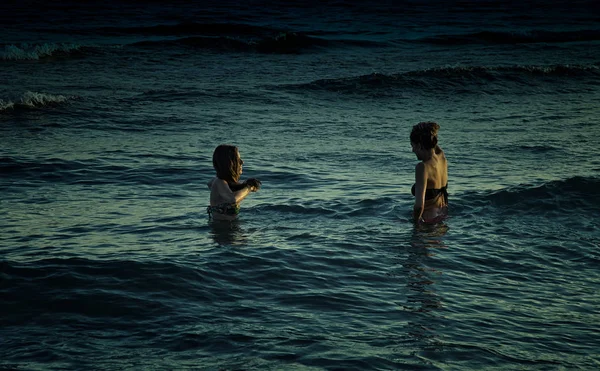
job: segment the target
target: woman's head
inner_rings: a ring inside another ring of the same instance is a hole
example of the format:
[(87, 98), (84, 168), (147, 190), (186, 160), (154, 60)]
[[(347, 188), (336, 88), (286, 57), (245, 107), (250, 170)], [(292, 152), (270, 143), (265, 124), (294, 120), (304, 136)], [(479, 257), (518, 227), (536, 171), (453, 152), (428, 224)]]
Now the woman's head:
[(418, 124), (413, 126), (410, 137), (411, 144), (421, 147), (422, 149), (429, 150), (435, 148), (438, 142), (437, 137), (437, 133), (440, 127), (437, 123), (433, 122), (421, 122)]
[(243, 162), (240, 157), (237, 146), (222, 144), (215, 149), (213, 155), (213, 166), (217, 173), (217, 177), (228, 182), (237, 182), (242, 174), (242, 166)]

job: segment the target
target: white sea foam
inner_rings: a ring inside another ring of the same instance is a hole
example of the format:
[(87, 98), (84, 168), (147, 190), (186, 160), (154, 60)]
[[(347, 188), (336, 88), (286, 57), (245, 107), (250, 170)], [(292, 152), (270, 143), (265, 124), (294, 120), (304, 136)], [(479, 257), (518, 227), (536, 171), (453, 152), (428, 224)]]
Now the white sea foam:
[(62, 95), (56, 95), (36, 92), (26, 91), (20, 98), (13, 102), (12, 100), (4, 100), (0, 99), (0, 112), (6, 111), (20, 107), (25, 108), (32, 108), (48, 106), (64, 103), (70, 98)]
[(38, 59), (50, 56), (58, 52), (67, 53), (81, 49), (81, 45), (61, 43), (60, 44), (52, 43), (45, 43), (43, 44), (31, 44), (9, 45), (4, 46), (4, 50), (0, 50), (0, 60), (38, 60)]
[(11, 101), (5, 101), (1, 99), (0, 100), (0, 112), (10, 109), (14, 108), (14, 103)]
[(32, 92), (28, 91), (23, 94), (19, 103), (24, 106), (31, 107), (38, 107), (67, 102), (68, 98), (62, 95), (55, 95), (42, 93)]

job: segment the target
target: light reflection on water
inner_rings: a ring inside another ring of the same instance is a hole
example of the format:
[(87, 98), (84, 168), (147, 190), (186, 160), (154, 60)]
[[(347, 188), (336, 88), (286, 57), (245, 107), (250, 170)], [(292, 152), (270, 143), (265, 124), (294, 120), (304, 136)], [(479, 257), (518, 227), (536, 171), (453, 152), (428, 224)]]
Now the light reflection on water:
[(430, 346), (439, 343), (440, 336), (438, 328), (443, 309), (443, 293), (438, 292), (436, 284), (443, 273), (432, 266), (432, 261), (436, 259), (436, 250), (447, 248), (444, 238), (449, 228), (446, 224), (440, 223), (435, 225), (423, 225), (415, 226), (409, 241), (405, 259), (401, 264), (406, 275), (406, 284), (407, 290), (405, 310), (409, 311), (409, 319), (407, 325), (407, 332), (418, 342), (422, 342)]

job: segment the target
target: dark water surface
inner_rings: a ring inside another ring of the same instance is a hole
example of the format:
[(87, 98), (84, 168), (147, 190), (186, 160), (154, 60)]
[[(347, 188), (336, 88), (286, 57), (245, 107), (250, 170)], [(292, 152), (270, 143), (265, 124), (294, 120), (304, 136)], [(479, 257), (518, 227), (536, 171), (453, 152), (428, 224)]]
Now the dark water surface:
[[(307, 369), (540, 370), (599, 368), (600, 267), (600, 160), (596, 157), (600, 106), (600, 12), (595, 1), (525, 2), (508, 7), (504, 2), (291, 2), (278, 6), (261, 2), (193, 2), (165, 4), (159, 2), (19, 3), (10, 1), (0, 4), (0, 269), (0, 369), (34, 370), (57, 369), (246, 369), (301, 370)], [(415, 161), (408, 138), (412, 124), (431, 119), (441, 124), (440, 141), (450, 162), (450, 218), (440, 225), (415, 229), (410, 220)], [(232, 224), (211, 223), (205, 214), (213, 148), (222, 143), (238, 144), (244, 161), (244, 177), (260, 177), (264, 188), (244, 201), (239, 221)]]

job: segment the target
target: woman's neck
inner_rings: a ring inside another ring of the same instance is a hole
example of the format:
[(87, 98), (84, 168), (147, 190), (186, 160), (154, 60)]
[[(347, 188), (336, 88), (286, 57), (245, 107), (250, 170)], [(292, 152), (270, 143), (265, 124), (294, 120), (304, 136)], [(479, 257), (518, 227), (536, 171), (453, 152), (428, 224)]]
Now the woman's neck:
[(422, 159), (420, 159), (424, 162), (426, 162), (430, 160), (434, 157), (434, 149), (432, 149), (428, 151), (424, 151), (423, 154), (424, 155)]

